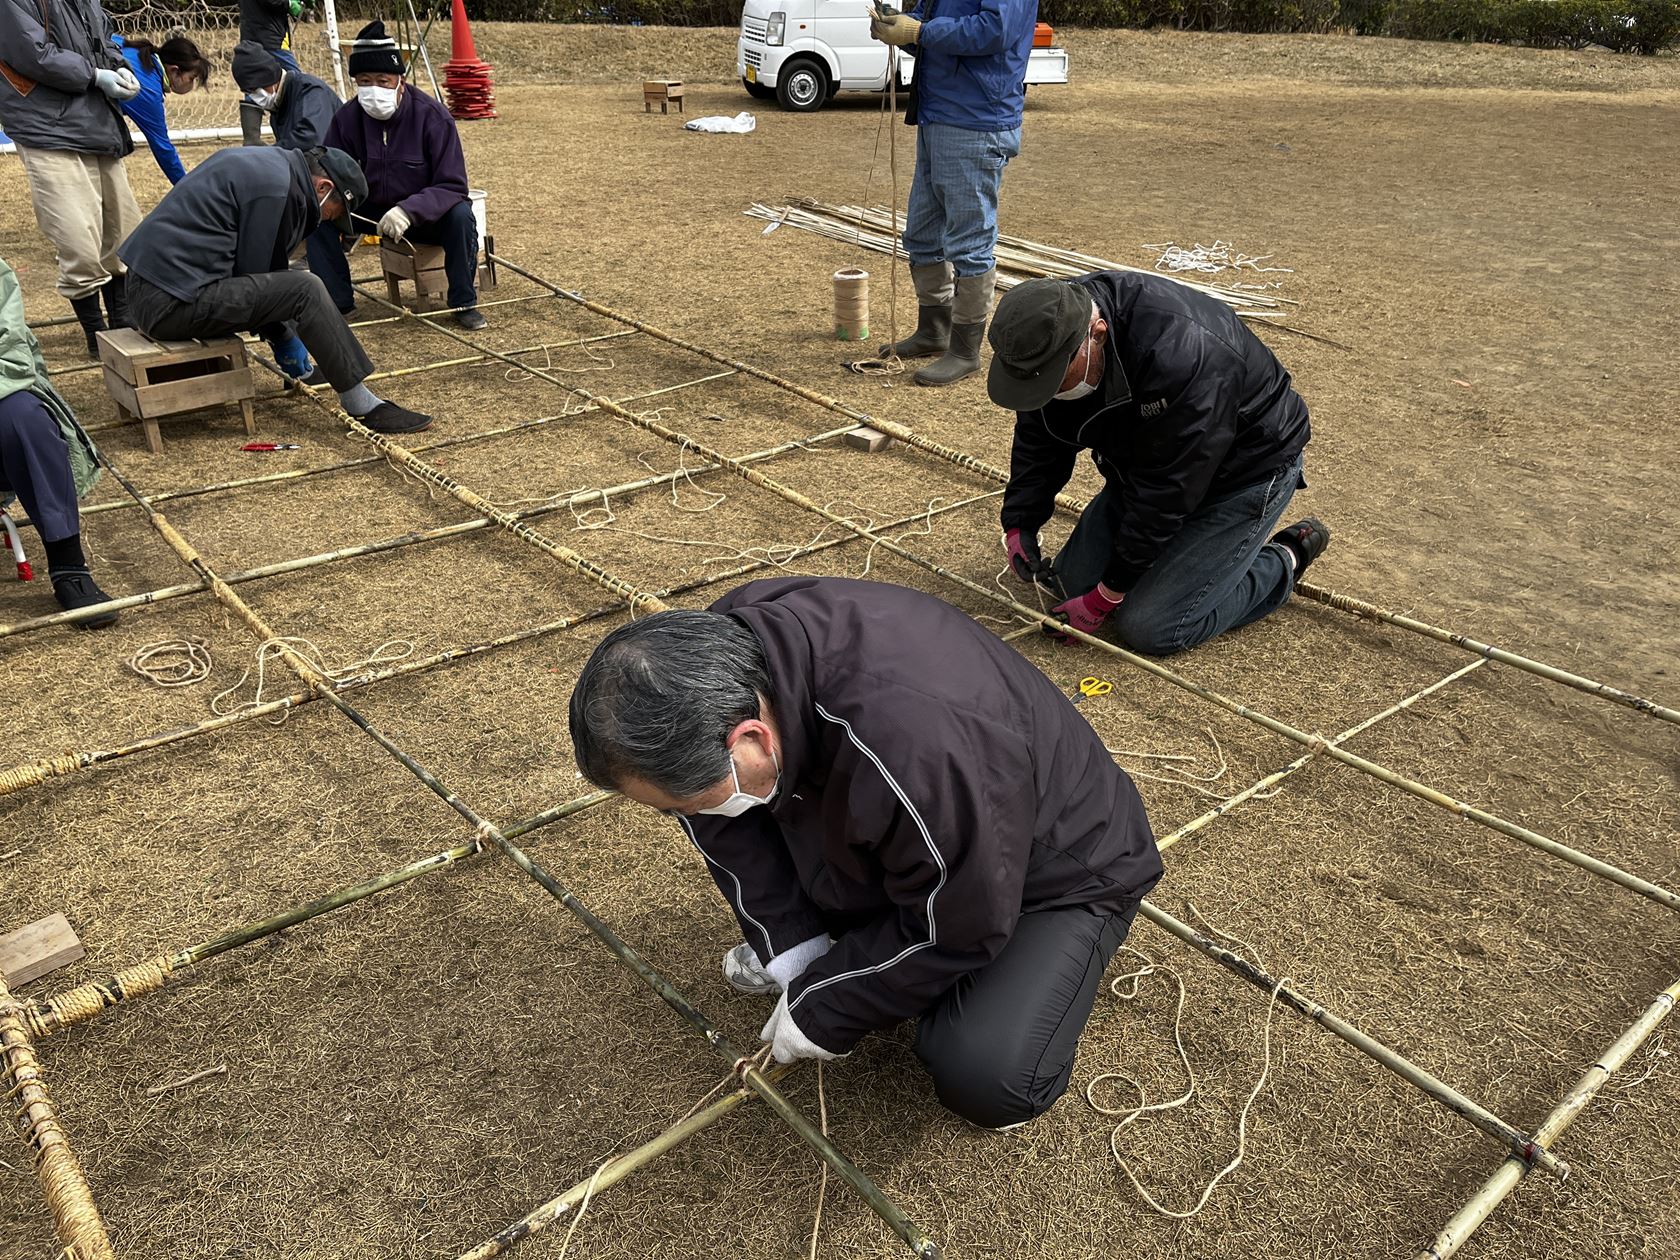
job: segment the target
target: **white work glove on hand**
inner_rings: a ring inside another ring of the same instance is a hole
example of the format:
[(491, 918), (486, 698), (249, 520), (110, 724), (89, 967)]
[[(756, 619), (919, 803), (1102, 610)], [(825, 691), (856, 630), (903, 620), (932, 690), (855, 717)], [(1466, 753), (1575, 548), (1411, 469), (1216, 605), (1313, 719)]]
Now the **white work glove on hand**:
[(132, 71), (125, 67), (119, 70), (101, 68), (94, 71), (94, 85), (110, 98), (120, 101), (129, 100), (140, 92), (140, 83)]
[(918, 20), (903, 14), (897, 14), (886, 19), (871, 18), (870, 35), (878, 41), (890, 45), (905, 46), (917, 44), (922, 23)]
[(391, 207), (378, 222), (379, 233), (387, 238), (402, 239), (411, 225), (410, 216), (399, 207)]
[(771, 1043), (774, 1061), (785, 1064), (801, 1059), (832, 1060), (840, 1056), (813, 1043), (802, 1033), (788, 1008), (788, 997), (783, 992), (772, 1015), (760, 1032), (761, 1041)]

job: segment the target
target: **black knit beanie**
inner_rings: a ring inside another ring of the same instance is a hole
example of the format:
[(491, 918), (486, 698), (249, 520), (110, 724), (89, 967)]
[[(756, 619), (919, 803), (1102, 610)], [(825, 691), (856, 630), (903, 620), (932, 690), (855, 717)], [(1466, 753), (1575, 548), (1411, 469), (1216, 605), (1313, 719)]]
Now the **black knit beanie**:
[(350, 76), (367, 73), (404, 75), (404, 68), (396, 41), (388, 36), (382, 20), (375, 20), (362, 28), (355, 37), (347, 64)]

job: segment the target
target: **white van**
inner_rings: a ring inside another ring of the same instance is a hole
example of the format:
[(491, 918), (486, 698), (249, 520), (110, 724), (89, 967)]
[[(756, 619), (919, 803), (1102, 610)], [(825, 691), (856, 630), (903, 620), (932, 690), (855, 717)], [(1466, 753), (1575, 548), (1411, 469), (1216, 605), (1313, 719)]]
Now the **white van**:
[[(867, 0), (745, 0), (738, 44), (736, 72), (748, 92), (757, 99), (776, 98), (783, 108), (801, 113), (817, 110), (840, 90), (883, 91), (887, 85), (888, 47), (869, 36), (871, 6)], [(1042, 45), (1055, 37), (1050, 27), (1040, 24), (1025, 74), (1026, 85), (1068, 82), (1068, 57), (1064, 48)], [(899, 58), (900, 88), (908, 86), (914, 72), (914, 57), (906, 53)]]

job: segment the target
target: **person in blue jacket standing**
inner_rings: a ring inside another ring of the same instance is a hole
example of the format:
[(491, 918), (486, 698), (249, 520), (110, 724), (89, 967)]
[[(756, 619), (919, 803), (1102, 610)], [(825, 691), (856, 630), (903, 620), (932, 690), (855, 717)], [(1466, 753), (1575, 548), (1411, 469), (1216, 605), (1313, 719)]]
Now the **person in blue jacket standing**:
[(998, 200), (1004, 166), (1019, 152), (1025, 96), (1025, 74), (1037, 18), (1036, 0), (922, 0), (916, 16), (881, 9), (870, 23), (874, 39), (915, 51), (914, 97), (905, 121), (917, 127), (916, 163), (903, 240), (918, 303), (918, 327), (912, 336), (882, 349), (904, 358), (942, 356), (913, 375), (917, 385), (942, 386), (961, 381), (979, 370), (979, 353), (994, 290)]
[(169, 135), (164, 105), (165, 92), (185, 94), (207, 85), (211, 65), (192, 41), (184, 36), (175, 36), (159, 46), (144, 38), (113, 35), (112, 39), (140, 83), (139, 94), (119, 103), (122, 111), (141, 131), (158, 165), (173, 186), (186, 173)]

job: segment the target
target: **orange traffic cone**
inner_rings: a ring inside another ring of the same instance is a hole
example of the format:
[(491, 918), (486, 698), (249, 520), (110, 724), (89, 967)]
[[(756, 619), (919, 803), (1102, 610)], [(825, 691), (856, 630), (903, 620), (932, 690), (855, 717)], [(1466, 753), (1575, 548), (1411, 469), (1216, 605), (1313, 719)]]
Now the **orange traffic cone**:
[(478, 58), (465, 10), (464, 0), (453, 0), (451, 32), (452, 38), (452, 57), (444, 66), (444, 90), (450, 112), (457, 120), (496, 118), (490, 65)]

